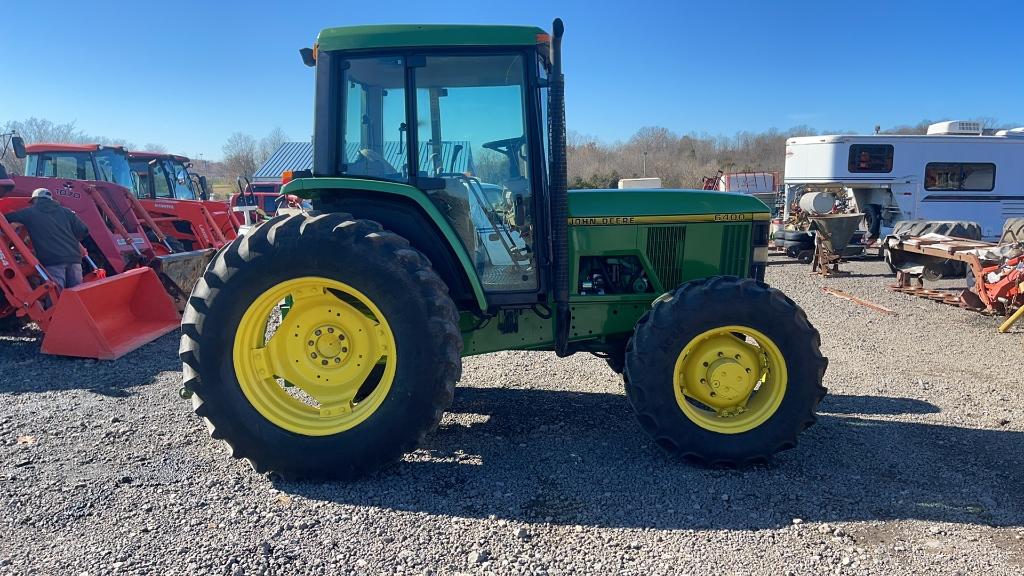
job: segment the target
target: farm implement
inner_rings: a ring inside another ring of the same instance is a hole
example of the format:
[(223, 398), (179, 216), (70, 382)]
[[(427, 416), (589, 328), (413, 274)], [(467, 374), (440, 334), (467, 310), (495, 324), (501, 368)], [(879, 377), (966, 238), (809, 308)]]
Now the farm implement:
[[(932, 233), (919, 236), (890, 236), (884, 241), (892, 264), (897, 270), (897, 282), (891, 288), (896, 291), (989, 314), (1010, 316), (998, 330), (1005, 333), (1022, 315), (1024, 308), (1024, 241), (1009, 225), (998, 243), (993, 243)], [(968, 271), (973, 284), (967, 288), (953, 289), (925, 288), (925, 280), (934, 281), (947, 277), (949, 270), (958, 271), (964, 269)]]

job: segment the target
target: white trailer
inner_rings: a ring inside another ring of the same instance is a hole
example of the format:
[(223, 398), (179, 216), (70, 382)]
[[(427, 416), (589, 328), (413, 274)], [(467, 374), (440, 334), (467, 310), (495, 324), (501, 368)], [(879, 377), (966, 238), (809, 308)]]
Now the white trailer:
[(835, 135), (791, 138), (787, 140), (785, 164), (786, 217), (793, 202), (806, 192), (831, 191), (852, 197), (858, 209), (865, 213), (871, 236), (886, 235), (896, 222), (911, 220), (944, 221), (973, 221), (979, 225), (985, 240), (998, 240), (1005, 219), (1024, 216), (1024, 128), (988, 132), (977, 122), (952, 121), (931, 125), (927, 135)]
[(723, 173), (718, 178), (718, 191), (733, 192), (754, 196), (774, 211), (779, 176), (777, 172), (738, 172), (734, 173)]
[(618, 189), (658, 189), (662, 187), (662, 182), (660, 178), (656, 177), (644, 177), (642, 178), (636, 178), (620, 179), (618, 182)]

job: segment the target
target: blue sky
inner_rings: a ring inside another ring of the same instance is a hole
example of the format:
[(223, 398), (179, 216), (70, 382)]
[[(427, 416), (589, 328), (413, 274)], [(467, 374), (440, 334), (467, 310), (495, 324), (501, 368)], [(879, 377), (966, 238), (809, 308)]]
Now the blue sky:
[(258, 2), (178, 0), (172, 3), (52, 0), (5, 3), (5, 30), (0, 35), (0, 121), (42, 117), (58, 122), (75, 121), (84, 132), (143, 143), (161, 143), (174, 152), (216, 160), (227, 137), (237, 130), (259, 137), (278, 125), (295, 141), (311, 135), (313, 72), (301, 64), (297, 49), (311, 44), (322, 27), (374, 23), (498, 23), (549, 26), (552, 18), (560, 15), (566, 23), (567, 118), (571, 129), (609, 141), (626, 138), (643, 125), (661, 125), (677, 132), (722, 134), (806, 124), (818, 129), (870, 131), (875, 124), (890, 126), (922, 120), (986, 116), (1024, 125), (1024, 48), (1016, 29), (1024, 16), (1024, 2), (1006, 0), (882, 2), (878, 0), (742, 2), (514, 1), (353, 2), (349, 1)]

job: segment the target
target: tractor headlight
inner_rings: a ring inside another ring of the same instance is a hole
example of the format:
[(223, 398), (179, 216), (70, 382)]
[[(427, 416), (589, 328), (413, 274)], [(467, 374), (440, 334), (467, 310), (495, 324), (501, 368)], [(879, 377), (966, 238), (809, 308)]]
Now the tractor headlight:
[(754, 221), (752, 228), (750, 270), (750, 277), (763, 282), (765, 277), (768, 258), (769, 228), (769, 222), (765, 221)]

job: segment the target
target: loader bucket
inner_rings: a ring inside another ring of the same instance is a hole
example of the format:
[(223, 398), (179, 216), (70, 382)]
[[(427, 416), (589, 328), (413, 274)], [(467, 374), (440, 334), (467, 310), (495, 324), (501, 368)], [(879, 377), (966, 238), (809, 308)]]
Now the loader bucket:
[(204, 273), (208, 265), (216, 253), (216, 249), (206, 249), (159, 256), (151, 261), (150, 265), (157, 273), (166, 290), (174, 300), (178, 310), (182, 311), (193, 288)]
[(136, 268), (114, 276), (66, 289), (61, 292), (43, 339), (41, 350), (46, 354), (108, 360), (114, 360), (178, 328), (181, 318), (154, 271), (148, 268)]

